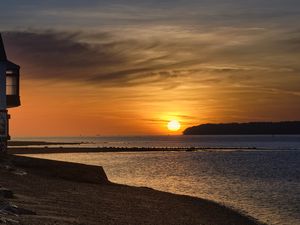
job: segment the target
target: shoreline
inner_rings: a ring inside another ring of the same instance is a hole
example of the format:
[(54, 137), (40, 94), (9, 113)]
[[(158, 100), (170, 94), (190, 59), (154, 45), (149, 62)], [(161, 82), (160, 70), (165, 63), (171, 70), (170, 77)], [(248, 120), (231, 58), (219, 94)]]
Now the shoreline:
[(169, 152), (175, 151), (178, 152), (206, 152), (222, 150), (223, 151), (251, 151), (268, 150), (266, 149), (260, 149), (253, 147), (243, 147), (245, 148), (237, 147), (180, 147), (82, 147), (78, 146), (74, 147), (69, 147), (62, 146), (58, 147), (54, 146), (34, 146), (28, 145), (30, 146), (9, 146), (8, 153), (13, 154), (40, 154), (63, 153), (93, 153), (100, 152), (98, 153), (109, 152), (162, 152), (160, 151)]
[(226, 152), (232, 152), (267, 151), (298, 151), (300, 148), (280, 148), (276, 149), (265, 147), (256, 147), (252, 146), (242, 147), (226, 147), (222, 146), (214, 147), (201, 146), (193, 147), (141, 147), (134, 146), (126, 147), (119, 147), (93, 146), (94, 142), (57, 142), (35, 141), (8, 141), (8, 154), (35, 154), (68, 153), (88, 153), (123, 152), (183, 152), (215, 152), (219, 151)]
[[(200, 152), (204, 153), (221, 152), (225, 153), (234, 152), (261, 152), (259, 151), (267, 152), (282, 151), (283, 149), (274, 149), (256, 148), (235, 148), (229, 147), (231, 148), (218, 147), (188, 148), (175, 148), (171, 147), (169, 148), (156, 148), (134, 147), (12, 147), (8, 147), (8, 153), (11, 154), (21, 155), (42, 154), (48, 154), (71, 153), (126, 153), (159, 152)], [(300, 151), (297, 149), (285, 149), (283, 151)]]
[[(30, 224), (28, 225), (43, 224), (148, 224), (162, 225), (177, 224), (187, 224), (191, 225), (196, 224), (218, 225), (227, 224), (241, 224), (257, 225), (261, 223), (250, 217), (230, 208), (208, 200), (187, 196), (158, 191), (145, 187), (132, 187), (124, 185), (107, 182), (98, 182), (97, 178), (105, 176), (99, 172), (101, 167), (89, 166), (73, 163), (69, 163), (40, 159), (36, 159), (20, 156), (10, 156), (8, 162), (4, 162), (0, 168), (0, 185), (10, 189), (15, 193), (15, 197), (9, 200), (13, 204), (34, 213), (32, 214), (17, 215), (13, 220), (18, 219), (21, 224)], [(80, 179), (87, 176), (85, 174), (92, 174), (89, 181)], [(77, 173), (85, 168), (83, 173), (79, 174)], [(0, 219), (5, 217), (0, 212)], [(41, 222), (46, 219), (47, 223)], [(80, 203), (80, 209), (77, 208)], [(9, 165), (9, 169), (5, 164)]]
[(134, 147), (136, 146), (128, 147), (115, 147), (93, 146), (81, 146), (87, 144), (95, 144), (92, 142), (57, 142), (35, 141), (9, 141), (8, 144), (9, 151), (13, 154), (21, 154), (15, 152), (20, 151), (25, 151), (29, 154), (34, 151), (38, 152), (43, 151), (47, 151), (47, 153), (51, 153), (52, 150), (54, 154), (61, 152), (65, 153), (86, 152), (118, 152), (129, 151), (133, 152), (138, 151), (192, 151), (215, 150), (219, 149), (224, 150), (259, 150), (255, 147), (200, 147), (202, 146), (196, 147)]

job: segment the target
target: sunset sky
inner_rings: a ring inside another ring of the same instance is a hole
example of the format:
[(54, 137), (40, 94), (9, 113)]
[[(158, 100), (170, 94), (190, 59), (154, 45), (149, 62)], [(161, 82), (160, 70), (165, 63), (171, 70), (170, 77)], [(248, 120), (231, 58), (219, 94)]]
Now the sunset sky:
[(49, 136), (170, 134), (166, 127), (168, 121), (175, 119), (181, 122), (182, 128), (179, 133), (186, 127), (203, 123), (230, 122), (300, 120), (300, 0), (221, 0), (113, 1), (76, 0), (58, 1), (9, 0), (0, 2), (0, 26), (9, 59), (21, 66), (21, 107), (10, 110), (11, 117), (11, 136)]

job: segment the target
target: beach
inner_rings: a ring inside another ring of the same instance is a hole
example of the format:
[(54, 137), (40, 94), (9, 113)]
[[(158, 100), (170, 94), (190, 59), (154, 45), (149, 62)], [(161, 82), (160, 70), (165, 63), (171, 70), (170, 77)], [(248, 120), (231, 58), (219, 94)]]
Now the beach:
[[(107, 179), (102, 167), (89, 166), (74, 163), (60, 162), (41, 159), (34, 159), (17, 156), (9, 156), (7, 159), (1, 162), (0, 177), (0, 185), (14, 193), (13, 198), (2, 198), (2, 202), (18, 208), (13, 210), (3, 211), (0, 213), (2, 224), (96, 224), (156, 224), (166, 225), (185, 224), (189, 225), (196, 224), (218, 225), (227, 224), (261, 224), (249, 217), (219, 204), (203, 199), (157, 191), (146, 187), (134, 187), (112, 183)], [(84, 173), (78, 173), (78, 171), (84, 171)]]

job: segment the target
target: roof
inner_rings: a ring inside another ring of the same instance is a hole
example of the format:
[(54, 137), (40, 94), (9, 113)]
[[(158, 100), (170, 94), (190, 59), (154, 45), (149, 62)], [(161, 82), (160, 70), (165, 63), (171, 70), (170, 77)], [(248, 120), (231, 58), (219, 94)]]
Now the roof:
[(1, 33), (0, 34), (0, 62), (2, 62), (6, 63), (7, 70), (8, 69), (19, 69), (20, 67), (20, 66), (8, 60), (7, 57), (3, 41)]
[(0, 34), (0, 61), (7, 61), (7, 58), (5, 50), (3, 41), (1, 33)]

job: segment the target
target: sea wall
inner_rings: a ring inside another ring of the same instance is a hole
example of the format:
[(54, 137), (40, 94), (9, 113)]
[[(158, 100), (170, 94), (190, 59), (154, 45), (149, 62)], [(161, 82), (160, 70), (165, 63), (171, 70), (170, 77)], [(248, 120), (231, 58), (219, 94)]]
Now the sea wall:
[(104, 170), (101, 166), (95, 166), (75, 163), (49, 160), (33, 158), (21, 156), (12, 156), (11, 158), (12, 162), (15, 166), (24, 168), (25, 169), (33, 169), (34, 173), (44, 175), (61, 178), (74, 181), (81, 182), (93, 183), (98, 184), (108, 184), (110, 183)]

